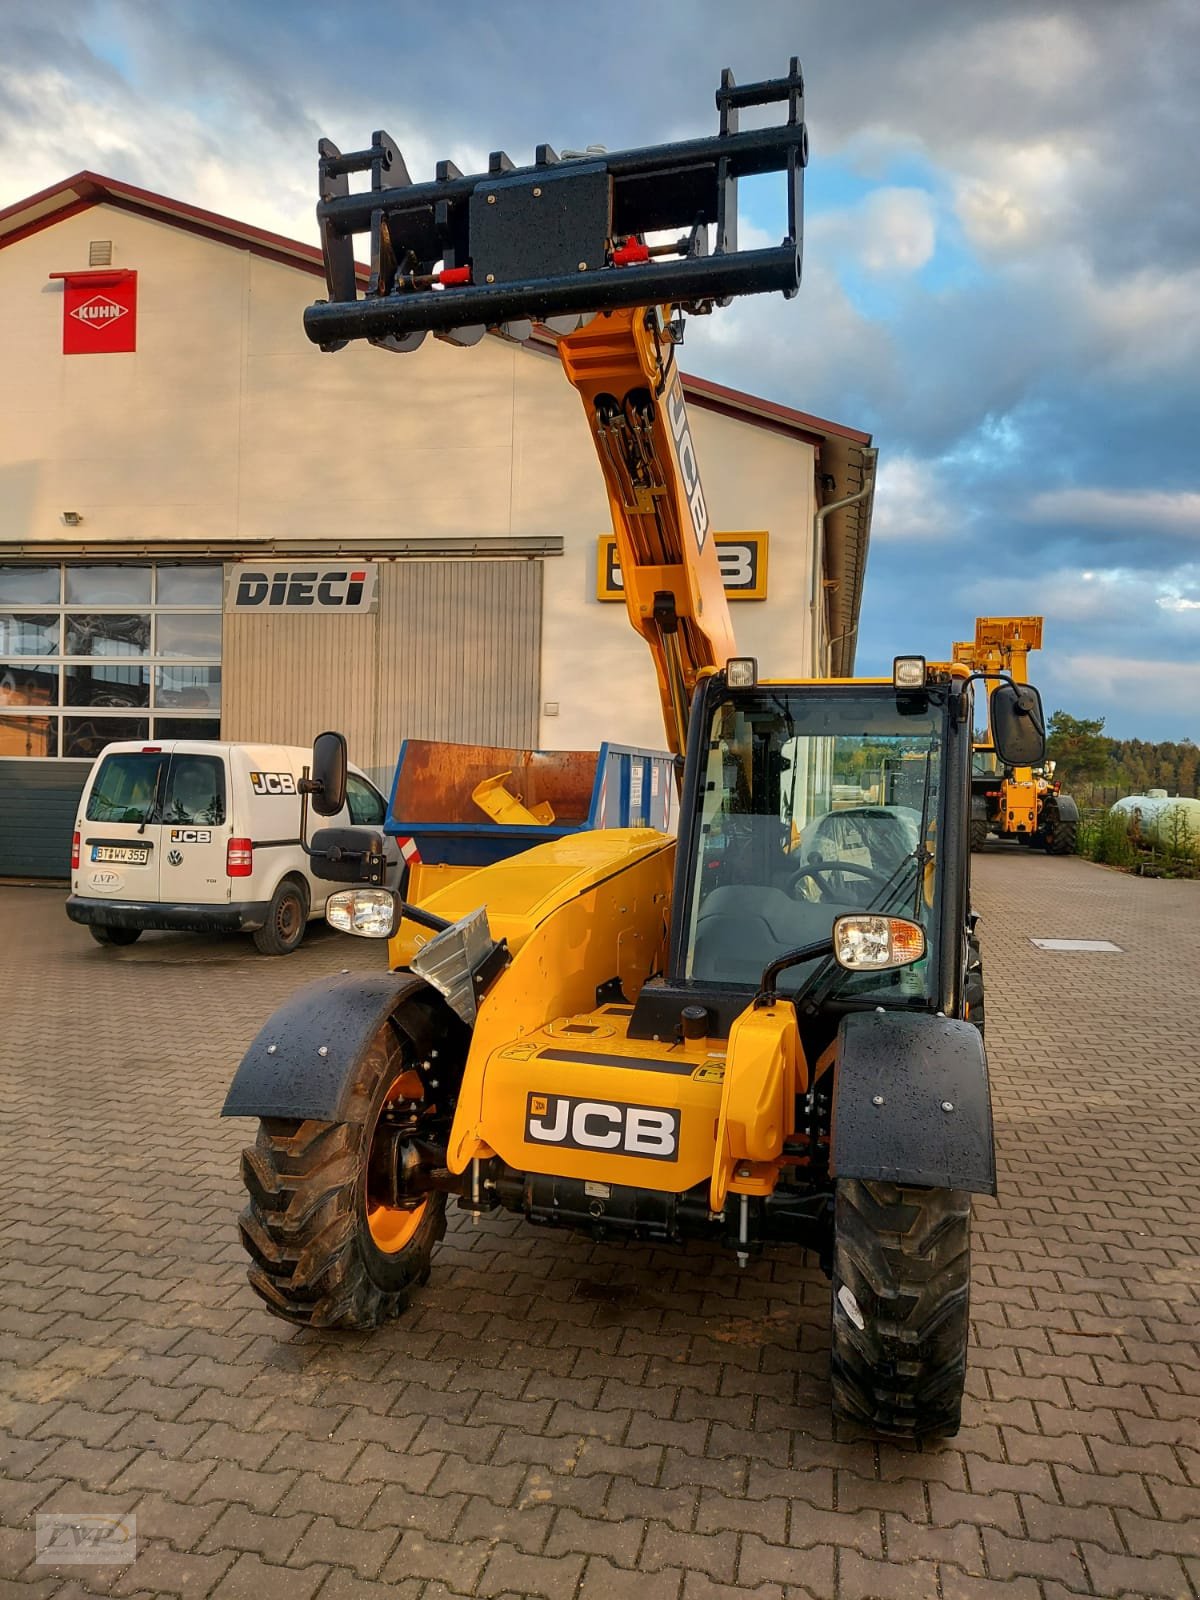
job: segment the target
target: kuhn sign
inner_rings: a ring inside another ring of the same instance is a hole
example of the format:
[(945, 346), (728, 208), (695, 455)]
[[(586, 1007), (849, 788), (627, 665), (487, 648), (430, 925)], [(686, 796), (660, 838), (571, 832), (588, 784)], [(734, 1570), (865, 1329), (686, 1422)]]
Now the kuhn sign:
[(136, 349), (137, 273), (126, 269), (103, 269), (51, 274), (64, 281), (63, 354), (68, 355), (112, 353), (133, 353)]
[(331, 562), (311, 562), (239, 564), (227, 568), (225, 595), (225, 612), (320, 612), (324, 613), (371, 612), (376, 608), (378, 564), (351, 561)]

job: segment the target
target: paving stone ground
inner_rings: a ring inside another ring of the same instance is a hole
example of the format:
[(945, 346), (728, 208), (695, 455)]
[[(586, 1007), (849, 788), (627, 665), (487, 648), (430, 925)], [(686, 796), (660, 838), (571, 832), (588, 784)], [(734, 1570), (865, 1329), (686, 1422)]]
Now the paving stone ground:
[[(0, 1585), (20, 1597), (99, 1593), (274, 1600), (539, 1596), (549, 1600), (761, 1599), (1066, 1600), (1070, 1596), (1189, 1597), (1200, 1589), (1200, 1047), (1200, 884), (1138, 881), (1087, 864), (994, 850), (976, 859), (1002, 1194), (977, 1206), (969, 1397), (959, 1438), (921, 1451), (834, 1438), (828, 1415), (828, 1286), (804, 1257), (775, 1251), (744, 1270), (711, 1251), (607, 1248), (504, 1221), (453, 1221), (429, 1282), (404, 1320), (373, 1336), (306, 1334), (270, 1318), (247, 1287), (236, 1233), (238, 1151), (252, 1130), (216, 1116), (235, 1062), (263, 1019), (299, 983), (344, 967), (378, 964), (377, 947), (318, 930), (294, 958), (270, 961), (242, 942), (153, 934), (127, 950), (103, 950), (64, 919), (58, 890), (0, 889), (5, 975), (0, 1055)], [(45, 1511), (135, 1513), (140, 1550), (129, 1566), (49, 1566), (34, 1562), (34, 1515)], [(1111, 938), (1122, 954), (1047, 954), (1028, 936)]]

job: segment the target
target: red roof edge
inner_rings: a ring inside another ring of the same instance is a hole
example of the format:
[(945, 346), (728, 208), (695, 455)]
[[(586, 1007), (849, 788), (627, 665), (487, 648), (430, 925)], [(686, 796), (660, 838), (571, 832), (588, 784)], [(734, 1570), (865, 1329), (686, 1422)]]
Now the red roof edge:
[(739, 411), (751, 413), (766, 419), (786, 424), (791, 429), (821, 436), (836, 436), (864, 446), (871, 445), (871, 435), (776, 402), (690, 374), (682, 374), (688, 395), (703, 403), (705, 397)]

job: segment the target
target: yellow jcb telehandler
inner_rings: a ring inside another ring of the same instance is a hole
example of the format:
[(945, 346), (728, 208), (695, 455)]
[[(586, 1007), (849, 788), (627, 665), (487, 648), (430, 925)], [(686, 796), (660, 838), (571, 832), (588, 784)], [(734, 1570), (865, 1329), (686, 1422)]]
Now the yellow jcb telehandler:
[[(260, 1120), (242, 1168), (249, 1199), (240, 1224), (253, 1286), (274, 1313), (308, 1327), (368, 1328), (397, 1315), (428, 1272), (449, 1203), (612, 1240), (707, 1240), (744, 1260), (768, 1243), (812, 1249), (830, 1275), (834, 1412), (887, 1434), (918, 1438), (957, 1430), (966, 1364), (971, 1194), (995, 1192), (995, 1157), (968, 888), (973, 672), (906, 655), (886, 678), (774, 679), (736, 651), (676, 361), (682, 318), (743, 293), (798, 290), (805, 135), (799, 62), (780, 78), (743, 87), (722, 75), (717, 137), (561, 162), (546, 145), (526, 168), (498, 153), (473, 177), (443, 161), (433, 182), (413, 184), (386, 134), (351, 156), (322, 143), (320, 217), (330, 295), (305, 314), (307, 334), (327, 349), (359, 337), (404, 352), (430, 333), (469, 345), (488, 328), (522, 337), (532, 317), (549, 328), (582, 406), (607, 487), (631, 622), (650, 647), (680, 784), (678, 837), (641, 827), (578, 832), (457, 876), (416, 904), (381, 886), (379, 834), (319, 829), (309, 843), (320, 872), (346, 885), (330, 916), (354, 933), (388, 940), (389, 971), (318, 982), (297, 993), (265, 1026), (239, 1066), (224, 1111)], [(735, 228), (738, 179), (775, 170), (786, 174), (788, 229), (779, 247), (739, 250)], [(1005, 681), (991, 695), (995, 747), (1012, 766), (1042, 759), (1042, 713), (1035, 689)], [(318, 737), (305, 794), (319, 816), (340, 805), (347, 748), (332, 732)], [(779, 126), (738, 131), (741, 107), (783, 104)], [(359, 295), (351, 241), (369, 233), (372, 275)], [(874, 800), (846, 803), (867, 768), (881, 775)], [(371, 189), (350, 194), (346, 175), (369, 170)]]

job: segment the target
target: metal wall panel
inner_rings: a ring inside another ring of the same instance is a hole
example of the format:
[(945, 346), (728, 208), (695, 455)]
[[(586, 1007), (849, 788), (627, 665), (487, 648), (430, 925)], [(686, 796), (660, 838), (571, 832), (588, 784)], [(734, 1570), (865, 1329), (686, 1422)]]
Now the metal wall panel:
[(542, 568), (539, 560), (403, 561), (381, 565), (379, 612), (373, 616), (230, 613), (224, 618), (222, 735), (228, 739), (305, 745), (323, 728), (338, 728), (348, 736), (352, 760), (365, 768), (390, 770), (404, 737), (531, 747), (537, 743), (540, 676)]
[(72, 833), (79, 800), (92, 764), (86, 762), (23, 759), (0, 762), (0, 876), (65, 879), (69, 877)]
[(382, 572), (380, 616), (380, 689), (378, 750), (383, 761), (393, 759), (404, 737), (526, 747), (537, 744), (540, 685), (542, 562), (477, 560), (458, 562), (400, 562), (387, 565)]
[(323, 729), (334, 728), (346, 733), (354, 761), (367, 766), (363, 754), (374, 746), (377, 705), (377, 615), (232, 614), (224, 616), (222, 736), (228, 740), (307, 745)]

